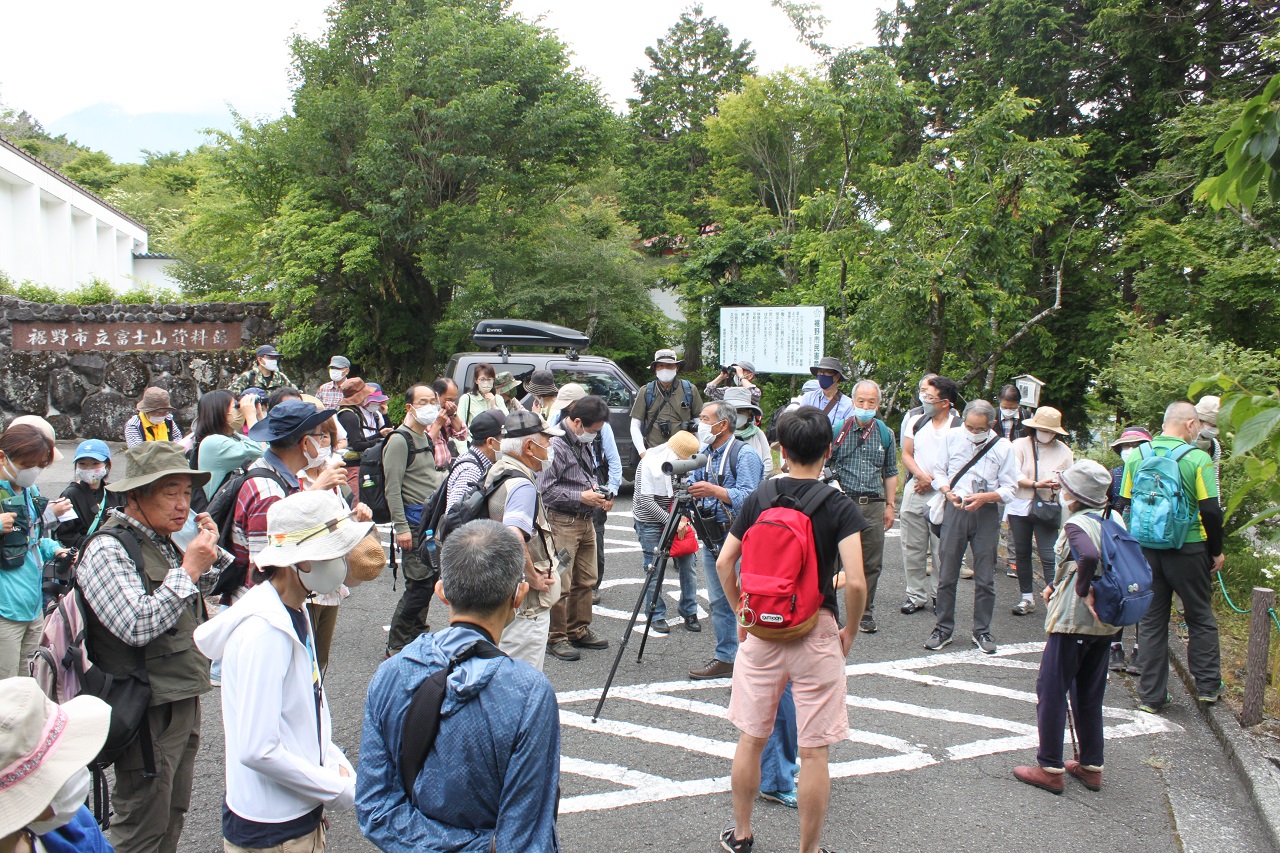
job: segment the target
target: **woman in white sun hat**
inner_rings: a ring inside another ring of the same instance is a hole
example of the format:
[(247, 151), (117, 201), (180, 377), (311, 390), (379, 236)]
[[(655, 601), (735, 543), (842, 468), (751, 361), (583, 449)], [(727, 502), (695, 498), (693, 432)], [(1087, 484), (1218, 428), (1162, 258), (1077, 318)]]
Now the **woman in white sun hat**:
[(22, 853), (45, 851), (52, 853), (108, 853), (112, 850), (85, 804), (91, 788), (91, 777), (87, 766), (98, 754), (109, 730), (111, 707), (92, 696), (78, 696), (61, 705), (49, 701), (32, 678), (18, 677), (0, 680), (0, 850)]
[(271, 849), (287, 843), (317, 852), (325, 850), (324, 810), (353, 808), (356, 771), (333, 742), (330, 712), (317, 661), (314, 636), (304, 605), (309, 595), (334, 593), (348, 575), (347, 555), (369, 534), (373, 522), (357, 522), (353, 511), (337, 495), (326, 491), (303, 491), (274, 503), (267, 511), (267, 545), (255, 556), (255, 584), (242, 598), (195, 631), (195, 644), (210, 658), (222, 658), (222, 701), (226, 755), (226, 799), (223, 806), (224, 849), (230, 853)]

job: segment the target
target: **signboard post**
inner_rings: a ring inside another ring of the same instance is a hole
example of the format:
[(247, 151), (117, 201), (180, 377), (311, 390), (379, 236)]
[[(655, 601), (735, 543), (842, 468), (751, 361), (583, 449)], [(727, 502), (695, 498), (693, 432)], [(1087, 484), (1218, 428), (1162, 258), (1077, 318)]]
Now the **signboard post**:
[(823, 307), (740, 307), (720, 309), (720, 363), (727, 365), (742, 360), (751, 361), (758, 373), (808, 374), (810, 367), (822, 357), (824, 348), (825, 312)]

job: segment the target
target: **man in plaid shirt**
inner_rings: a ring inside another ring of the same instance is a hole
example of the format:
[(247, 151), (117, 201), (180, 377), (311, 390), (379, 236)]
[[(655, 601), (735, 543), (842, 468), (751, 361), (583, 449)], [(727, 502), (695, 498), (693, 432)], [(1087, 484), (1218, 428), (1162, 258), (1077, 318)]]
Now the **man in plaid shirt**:
[(350, 371), (350, 362), (345, 356), (335, 355), (330, 362), (328, 372), (330, 381), (322, 385), (317, 389), (316, 396), (320, 401), (323, 408), (330, 409), (338, 408), (344, 396), (341, 389), (342, 383), (348, 378)]
[(837, 425), (829, 466), (841, 488), (857, 505), (871, 526), (862, 532), (861, 544), (867, 589), (866, 606), (860, 624), (861, 632), (874, 633), (879, 630), (872, 611), (882, 563), (885, 534), (893, 526), (898, 473), (894, 433), (876, 416), (882, 392), (876, 382), (864, 379), (855, 384), (853, 392), (853, 417)]
[(195, 649), (191, 635), (206, 618), (201, 593), (211, 591), (221, 568), (230, 564), (231, 556), (217, 548), (218, 530), (207, 514), (197, 516), (198, 532), (182, 552), (169, 538), (186, 524), (193, 489), (203, 486), (211, 474), (190, 469), (179, 445), (168, 442), (147, 442), (126, 451), (126, 478), (105, 487), (126, 497), (124, 509), (114, 509), (98, 534), (85, 543), (75, 577), (87, 604), (87, 647), (93, 650), (92, 662), (110, 675), (126, 679), (142, 664), (150, 682), (151, 699), (141, 732), (115, 764), (114, 814), (109, 835), (113, 848), (121, 853), (176, 853), (190, 799), (200, 732), (200, 696), (210, 689), (209, 661)]

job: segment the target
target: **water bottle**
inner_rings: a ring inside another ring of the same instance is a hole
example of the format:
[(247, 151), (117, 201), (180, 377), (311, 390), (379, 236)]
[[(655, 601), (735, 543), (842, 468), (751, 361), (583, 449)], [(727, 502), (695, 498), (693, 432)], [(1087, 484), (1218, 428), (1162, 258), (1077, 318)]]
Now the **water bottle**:
[(433, 567), (438, 566), (439, 554), (439, 545), (435, 538), (433, 528), (424, 532), (424, 543), (425, 555), (428, 563)]

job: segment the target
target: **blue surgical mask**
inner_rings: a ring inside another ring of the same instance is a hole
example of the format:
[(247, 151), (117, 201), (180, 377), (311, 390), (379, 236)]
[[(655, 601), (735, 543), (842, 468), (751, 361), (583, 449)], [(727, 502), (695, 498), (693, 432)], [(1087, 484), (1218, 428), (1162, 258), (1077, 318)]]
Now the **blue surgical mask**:
[(836, 379), (835, 377), (828, 375), (819, 375), (817, 378), (820, 388), (824, 389), (828, 389), (835, 383)]
[(875, 418), (876, 410), (871, 410), (855, 408), (854, 413), (855, 418), (860, 422), (868, 422)]

